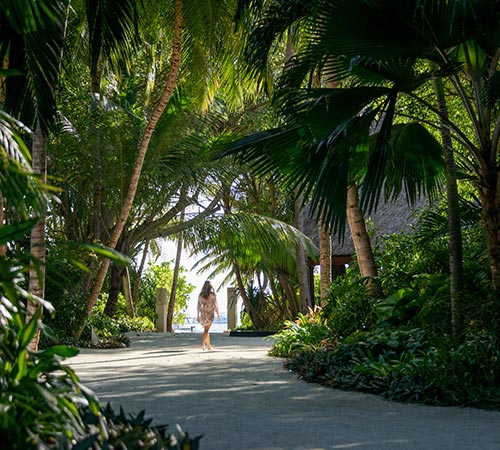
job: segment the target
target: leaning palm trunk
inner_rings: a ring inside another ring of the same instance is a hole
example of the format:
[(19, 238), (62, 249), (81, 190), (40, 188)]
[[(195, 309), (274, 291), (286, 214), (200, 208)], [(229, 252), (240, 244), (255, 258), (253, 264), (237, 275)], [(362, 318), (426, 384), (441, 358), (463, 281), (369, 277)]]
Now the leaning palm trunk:
[[(44, 213), (31, 231), (30, 246), (31, 255), (33, 259), (30, 265), (29, 276), (29, 292), (35, 296), (40, 298), (44, 298), (45, 284), (45, 256), (46, 251), (45, 240), (45, 232), (46, 218)], [(32, 164), (34, 173), (38, 174), (41, 182), (45, 184), (47, 179), (47, 139), (40, 126), (37, 126), (33, 135), (32, 154)], [(40, 306), (32, 302), (28, 302), (27, 307), (27, 316), (25, 320), (30, 321)], [(38, 351), (40, 333), (39, 329), (30, 344), (30, 350), (34, 352)]]
[(451, 308), (453, 336), (457, 339), (461, 338), (463, 332), (462, 313), (461, 315), (463, 300), (463, 264), (462, 237), (460, 219), (460, 212), (454, 155), (451, 133), (449, 127), (445, 125), (449, 122), (448, 114), (448, 110), (445, 97), (444, 88), (441, 79), (434, 79), (434, 89), (437, 99), (438, 109), (440, 116), (440, 132), (443, 145), (446, 167), (446, 186), (448, 210), (449, 252)]
[[(159, 102), (153, 112), (144, 132), (139, 148), (129, 184), (129, 188), (119, 217), (113, 231), (108, 247), (115, 248), (122, 233), (132, 208), (140, 177), (144, 160), (154, 131), (176, 87), (180, 67), (181, 51), (181, 44), (183, 21), (183, 0), (175, 0), (174, 36), (172, 47), (172, 57), (171, 64), (166, 84)], [(74, 338), (79, 338), (94, 307), (103, 285), (110, 263), (109, 259), (103, 259), (90, 295), (87, 301), (84, 318), (80, 326), (75, 329)]]
[(347, 192), (347, 218), (351, 233), (361, 275), (365, 281), (366, 291), (367, 295), (374, 298), (382, 297), (382, 291), (378, 279), (378, 272), (373, 253), (369, 236), (367, 231), (363, 213), (359, 208), (358, 192), (356, 185), (352, 185)]

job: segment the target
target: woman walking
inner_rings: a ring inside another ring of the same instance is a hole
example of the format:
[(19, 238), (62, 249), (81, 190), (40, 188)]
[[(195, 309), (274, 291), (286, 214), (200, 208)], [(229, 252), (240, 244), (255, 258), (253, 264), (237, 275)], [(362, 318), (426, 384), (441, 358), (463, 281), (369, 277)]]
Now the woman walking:
[(214, 319), (216, 313), (219, 322), (220, 320), (220, 316), (219, 314), (217, 300), (214, 288), (208, 279), (204, 284), (199, 295), (197, 310), (197, 321), (201, 323), (204, 327), (204, 331), (201, 342), (202, 350), (205, 350), (205, 346), (209, 350), (211, 350), (209, 331)]

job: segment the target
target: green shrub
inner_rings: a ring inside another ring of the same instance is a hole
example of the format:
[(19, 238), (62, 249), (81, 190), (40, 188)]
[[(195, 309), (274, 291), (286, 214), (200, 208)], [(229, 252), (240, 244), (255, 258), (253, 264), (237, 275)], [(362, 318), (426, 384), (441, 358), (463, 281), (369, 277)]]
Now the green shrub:
[[(130, 339), (122, 332), (119, 322), (98, 311), (94, 311), (90, 316), (78, 343), (79, 346), (84, 347), (113, 348), (128, 347), (130, 344)], [(95, 332), (95, 337), (91, 334)]]
[(321, 313), (319, 308), (315, 311), (311, 311), (306, 315), (299, 313), (297, 320), (293, 321), (287, 321), (285, 324), (285, 329), (270, 337), (274, 342), (272, 347), (269, 352), (272, 356), (289, 357), (302, 352), (312, 351), (327, 345), (332, 335), (331, 329), (328, 327), (327, 322)]
[(416, 237), (416, 232), (408, 232), (390, 235), (385, 237), (380, 247), (375, 253), (381, 281), (384, 292), (389, 293), (396, 292), (399, 288), (410, 285), (415, 275), (422, 274), (449, 274), (449, 254), (448, 241), (446, 237), (440, 237), (426, 242), (424, 246), (421, 241)]
[(119, 324), (113, 319), (103, 313), (93, 312), (88, 320), (87, 327), (93, 328), (98, 337), (102, 339), (111, 338), (117, 336), (121, 333)]
[(81, 413), (86, 427), (90, 432), (73, 446), (71, 450), (86, 450), (90, 448), (94, 450), (106, 450), (116, 448), (124, 449), (181, 450), (185, 449), (198, 450), (201, 436), (192, 439), (178, 427), (176, 435), (166, 432), (168, 426), (162, 425), (151, 426), (152, 419), (145, 418), (145, 410), (135, 415), (126, 415), (122, 408), (118, 414), (114, 412), (109, 405), (101, 409), (99, 417), (89, 412), (88, 408), (82, 408)]
[[(115, 320), (104, 314), (104, 309), (106, 302), (106, 296), (104, 295), (97, 302), (84, 330), (79, 345), (86, 346), (90, 345), (109, 348), (127, 346), (129, 345), (129, 339), (124, 333), (131, 331), (136, 332), (154, 331), (155, 326), (148, 317), (136, 317), (132, 318), (123, 314)], [(92, 341), (91, 331), (93, 331), (99, 339), (98, 343)], [(124, 304), (124, 300), (122, 297), (118, 302)]]
[(356, 269), (349, 268), (345, 277), (338, 278), (332, 283), (328, 299), (322, 311), (322, 315), (326, 318), (329, 327), (332, 331), (334, 335), (340, 339), (358, 331), (365, 331), (371, 329), (376, 321), (376, 316), (374, 312), (374, 301), (366, 298), (364, 285)]
[(81, 321), (85, 313), (84, 310), (85, 305), (82, 286), (84, 275), (83, 271), (72, 263), (79, 255), (72, 255), (55, 247), (49, 247), (47, 253), (45, 299), (53, 305), (54, 311), (50, 314), (46, 311), (43, 318), (44, 324), (50, 328), (52, 332), (50, 337), (46, 335), (42, 336), (41, 346), (46, 347), (50, 345), (62, 343), (73, 343), (74, 339), (72, 333)]
[[(22, 268), (15, 267), (1, 258), (0, 266), (0, 447), (12, 449), (46, 448), (38, 445), (38, 442), (47, 443), (53, 442), (51, 448), (60, 448), (54, 443), (68, 443), (76, 436), (83, 435), (85, 431), (84, 425), (77, 408), (85, 403), (93, 414), (98, 414), (99, 409), (97, 401), (93, 395), (81, 386), (74, 372), (61, 364), (62, 359), (75, 354), (77, 350), (67, 346), (55, 346), (34, 354), (28, 350), (28, 346), (38, 332), (41, 309), (26, 324), (25, 303), (38, 301), (30, 296), (18, 285), (23, 278)], [(45, 309), (51, 311), (53, 306), (47, 302), (43, 302)]]
[(418, 327), (434, 333), (446, 334), (451, 332), (451, 318), (449, 294), (449, 277), (445, 275), (417, 275), (411, 281), (408, 287), (401, 288), (396, 292), (384, 299), (378, 300), (375, 307), (378, 320), (377, 327), (398, 327), (403, 326)]
[(136, 317), (132, 318), (125, 316), (116, 320), (117, 323), (121, 332), (140, 332), (153, 331), (155, 328), (155, 324), (147, 317)]
[[(158, 264), (150, 263), (147, 269), (141, 278), (139, 298), (139, 302), (136, 314), (141, 317), (147, 317), (152, 323), (156, 323), (156, 298), (158, 288), (166, 287), (170, 287), (172, 284), (173, 273), (169, 262)], [(174, 313), (174, 323), (182, 323), (185, 316), (185, 312), (191, 292), (193, 292), (195, 288), (192, 284), (188, 283), (183, 274), (184, 270), (181, 266), (181, 274), (178, 280)]]

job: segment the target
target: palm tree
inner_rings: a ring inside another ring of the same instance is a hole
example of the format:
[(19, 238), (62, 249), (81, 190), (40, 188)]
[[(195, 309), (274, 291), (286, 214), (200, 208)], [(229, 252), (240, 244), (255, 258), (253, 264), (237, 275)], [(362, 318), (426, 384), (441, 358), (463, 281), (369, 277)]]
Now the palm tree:
[[(3, 17), (6, 27), (0, 46), (0, 58), (9, 62), (9, 70), (20, 75), (7, 80), (5, 92), (5, 107), (35, 130), (33, 136), (33, 168), (45, 183), (46, 173), (47, 137), (55, 116), (55, 89), (60, 70), (60, 64), (69, 8), (67, 1), (43, 2), (37, 10), (21, 2), (10, 5), (0, 13)], [(45, 225), (44, 214), (32, 231), (31, 242), (34, 265), (30, 273), (30, 290), (43, 298), (44, 293)], [(121, 3), (121, 7), (117, 8), (112, 15), (99, 13), (99, 18), (94, 25), (94, 38), (99, 32), (97, 24), (106, 26), (105, 40), (107, 45), (120, 45), (123, 39), (128, 37), (124, 27), (133, 17), (124, 17), (119, 13), (123, 11), (123, 5), (130, 5), (129, 1)], [(94, 6), (99, 11), (113, 2), (100, 1), (89, 3), (87, 10), (90, 21)], [(97, 42), (93, 42), (94, 46), (98, 46), (100, 51), (103, 46), (100, 35)], [(114, 54), (123, 54), (121, 50), (115, 50)], [(111, 27), (109, 21), (115, 21)], [(121, 36), (116, 38), (117, 31)]]
[(462, 337), (463, 329), (462, 316), (461, 311), (463, 307), (463, 258), (462, 233), (460, 219), (460, 211), (455, 159), (451, 133), (446, 124), (449, 120), (448, 108), (445, 95), (444, 86), (441, 79), (434, 78), (434, 90), (440, 115), (440, 132), (444, 153), (446, 165), (446, 185), (448, 212), (448, 226), (450, 257), (449, 265), (450, 267), (450, 288), (452, 323), (453, 333), (454, 337), (458, 339)]
[[(221, 80), (235, 82), (233, 52), (228, 45), (238, 40), (221, 39), (225, 32), (230, 32), (228, 17), (228, 3), (224, 1), (208, 2), (206, 5), (185, 0), (174, 0), (172, 50), (170, 61), (170, 69), (159, 100), (154, 106), (144, 130), (139, 146), (134, 166), (128, 186), (128, 191), (123, 203), (122, 209), (114, 227), (107, 246), (111, 248), (115, 248), (125, 227), (131, 211), (138, 186), (143, 164), (152, 137), (161, 117), (177, 86), (181, 62), (185, 62), (187, 71), (194, 59), (199, 63), (213, 58), (204, 58), (209, 54), (220, 56), (218, 63), (223, 76), (214, 76), (212, 67), (205, 67), (201, 81), (212, 87), (212, 98), (216, 83)], [(101, 264), (85, 308), (87, 317), (91, 312), (101, 291), (109, 266), (109, 261), (103, 260)], [(75, 337), (80, 336), (86, 321), (75, 332)], [(238, 89), (232, 89), (232, 98), (238, 97)], [(207, 48), (206, 56), (200, 57), (199, 51)]]
[[(292, 88), (282, 97), (294, 113), (313, 116), (312, 107), (323, 100), (346, 111), (356, 105), (346, 117), (344, 123), (336, 122), (346, 137), (353, 136), (363, 118), (378, 117), (381, 126), (377, 142), (370, 149), (361, 202), (364, 207), (374, 207), (382, 190), (383, 170), (388, 161), (388, 142), (394, 131), (393, 121), (396, 114), (409, 118), (409, 113), (404, 107), (398, 108), (401, 98), (409, 98), (436, 116), (449, 131), (462, 165), (473, 175), (483, 209), (483, 222), (487, 232), (493, 288), (497, 302), (500, 298), (500, 239), (498, 231), (500, 198), (498, 191), (498, 153), (500, 134), (500, 122), (498, 110), (499, 12), (496, 1), (460, 1), (438, 2), (430, 0), (416, 3), (412, 1), (322, 0), (299, 5), (286, 1), (273, 1), (274, 14), (249, 38), (252, 45), (249, 55), (255, 71), (264, 71), (269, 44), (284, 27), (299, 20), (307, 22), (309, 33), (306, 46), (293, 61), (284, 84)], [(298, 87), (306, 74), (317, 66), (341, 82), (340, 89), (314, 95)], [(441, 78), (447, 90), (461, 103), (447, 118), (437, 104), (426, 97), (424, 89), (428, 82)], [(319, 186), (317, 192), (318, 203), (334, 204), (333, 190)], [(435, 122), (421, 116), (410, 119), (435, 128)], [(422, 154), (426, 147), (415, 142), (413, 146), (416, 153)], [(425, 71), (425, 59), (437, 66)], [(334, 103), (343, 96), (346, 102)]]
[[(498, 175), (497, 155), (500, 132), (500, 121), (498, 114), (498, 91), (494, 88), (498, 83), (498, 59), (500, 54), (498, 40), (498, 4), (493, 1), (442, 2), (424, 1), (417, 4), (409, 1), (392, 2), (384, 1), (369, 2), (362, 0), (353, 2), (339, 1), (321, 2), (329, 7), (323, 15), (317, 11), (312, 14), (317, 33), (301, 62), (296, 61), (298, 66), (323, 54), (341, 55), (341, 59), (332, 64), (327, 61), (324, 70), (340, 74), (339, 80), (350, 74), (373, 83), (377, 78), (393, 88), (378, 98), (386, 104), (384, 123), (388, 130), (398, 109), (396, 105), (400, 98), (407, 95), (422, 108), (434, 113), (440, 120), (446, 158), (449, 166), (453, 164), (450, 153), (454, 141), (457, 155), (474, 177), (483, 208), (483, 221), (489, 237), (490, 261), (493, 291), (499, 299), (499, 279), (500, 260), (498, 256), (499, 241), (496, 214), (499, 204), (496, 179)], [(456, 214), (457, 203), (452, 182), (447, 185), (450, 211), (450, 236), (453, 253), (450, 260), (455, 334), (460, 334), (458, 313), (460, 290), (461, 252), (454, 243), (459, 237)], [(436, 101), (431, 102), (426, 98), (424, 88), (432, 80), (437, 87), (441, 82), (460, 103), (452, 114), (447, 114), (443, 106), (443, 88), (436, 90)], [(384, 145), (380, 145), (380, 151), (373, 158), (374, 163), (383, 166)], [(432, 63), (429, 71), (422, 69), (422, 59)], [(376, 193), (377, 173), (373, 174), (372, 192)], [(411, 119), (426, 123), (420, 116)], [(454, 173), (451, 166), (448, 174)], [(366, 202), (372, 202), (367, 195)]]
[[(335, 59), (326, 52), (315, 60), (306, 57), (304, 63), (304, 44), (285, 69), (281, 82), (281, 88), (275, 96), (275, 102), (285, 115), (294, 116), (298, 109), (294, 99), (295, 96), (302, 109), (299, 124), (296, 117), (292, 118), (294, 122), (288, 129), (293, 132), (288, 136), (279, 133), (280, 144), (267, 133), (269, 138), (274, 140), (274, 144), (282, 145), (283, 155), (290, 155), (285, 146), (294, 145), (308, 139), (320, 141), (319, 133), (327, 132), (329, 116), (317, 111), (313, 117), (305, 117), (310, 113), (305, 110), (316, 103), (316, 99), (311, 99), (307, 107), (306, 92), (324, 93), (336, 91), (339, 82), (333, 69), (324, 70), (324, 60), (336, 67)], [(354, 228), (351, 233), (358, 253), (358, 259), (362, 273), (367, 282), (367, 293), (372, 296), (381, 296), (381, 289), (377, 282), (377, 268), (374, 260), (362, 210), (366, 209), (366, 205), (362, 205), (358, 208), (357, 178), (361, 172), (354, 169), (348, 178), (343, 177), (349, 173), (349, 165), (345, 165), (336, 172), (343, 172), (341, 177), (337, 177), (335, 209), (327, 200), (322, 206), (320, 195), (313, 199), (318, 218), (325, 226), (321, 236), (330, 228), (341, 232), (347, 214), (349, 226)], [(284, 1), (268, 2), (266, 13), (248, 39), (247, 56), (252, 74), (265, 80), (267, 76), (270, 49), (285, 30), (303, 23), (316, 11), (316, 7), (312, 2), (298, 4)], [(354, 131), (360, 125), (366, 129), (361, 131), (358, 149), (366, 145), (367, 128), (378, 128), (371, 123), (377, 118), (374, 114), (371, 122), (350, 123), (349, 128)], [(286, 162), (289, 173), (285, 178), (295, 183), (299, 178), (300, 167), (297, 161)], [(337, 141), (341, 135), (339, 131), (347, 116), (338, 115), (330, 129), (338, 132)], [(255, 136), (259, 143), (254, 139), (247, 140), (240, 149), (263, 144), (264, 134), (259, 137)], [(319, 167), (322, 163), (320, 155), (314, 160), (305, 156), (299, 163), (305, 165), (313, 163)], [(329, 174), (323, 167), (305, 176), (305, 183), (321, 174)], [(331, 136), (323, 142), (310, 145), (323, 145), (323, 153), (327, 153), (326, 147), (334, 142)], [(325, 275), (322, 282), (324, 286), (322, 296), (326, 295), (331, 276)], [(307, 23), (302, 28), (306, 41), (311, 38)], [(354, 101), (362, 101), (357, 110), (363, 109), (370, 101), (366, 98)], [(352, 152), (359, 163), (366, 167), (366, 162), (359, 158), (359, 150)], [(327, 89), (322, 89), (318, 73), (322, 73)], [(310, 128), (306, 131), (301, 130), (294, 136), (293, 127)], [(321, 181), (329, 190), (336, 189), (326, 181)], [(407, 173), (403, 175), (407, 180), (414, 175)], [(267, 168), (281, 163), (275, 160)], [(392, 181), (387, 180), (388, 192), (394, 194), (388, 186)], [(304, 82), (308, 82), (307, 87), (300, 92)], [(302, 187), (310, 193), (315, 189)], [(348, 202), (350, 206), (344, 211), (339, 210), (343, 207), (347, 207)], [(317, 120), (318, 124), (309, 125), (313, 120)], [(342, 99), (342, 103), (351, 109), (351, 104), (347, 105)], [(326, 261), (329, 257), (323, 257), (321, 261)], [(285, 131), (287, 127), (283, 126), (280, 131)], [(242, 7), (248, 2), (241, 1)], [(347, 202), (346, 191), (349, 197)]]
[[(8, 62), (8, 69), (14, 73), (18, 71), (22, 76), (6, 77), (5, 106), (8, 111), (14, 114), (34, 130), (32, 137), (32, 170), (40, 177), (40, 181), (45, 184), (47, 179), (46, 167), (47, 155), (47, 141), (48, 129), (54, 118), (55, 109), (54, 92), (58, 77), (64, 37), (66, 9), (64, 1), (52, 3), (30, 18), (31, 11), (27, 12), (21, 5), (11, 5), (2, 11), (6, 30), (0, 45), (0, 57)], [(42, 214), (31, 230), (31, 237), (30, 241), (32, 258), (29, 274), (29, 292), (39, 298), (44, 298), (45, 270), (45, 218), (46, 214)], [(27, 322), (35, 315), (38, 306), (30, 301), (27, 305)], [(39, 329), (29, 347), (34, 351), (38, 351)]]
[(278, 220), (261, 215), (235, 212), (200, 222), (190, 229), (186, 236), (189, 246), (197, 253), (205, 255), (196, 265), (202, 272), (211, 270), (210, 277), (217, 273), (227, 273), (227, 279), (234, 277), (238, 284), (238, 288), (246, 309), (256, 328), (262, 328), (266, 323), (267, 318), (262, 316), (262, 312), (252, 302), (246, 284), (253, 282), (256, 274), (264, 274), (266, 280), (279, 279), (284, 295), (277, 299), (278, 307), (284, 307), (286, 297), (289, 308), (284, 319), (292, 319), (298, 310), (297, 296), (290, 291), (290, 285), (286, 275), (297, 273), (296, 249), (300, 244), (304, 249), (306, 257), (317, 259), (318, 252), (312, 241), (292, 226)]
[[(175, 0), (174, 31), (174, 35), (172, 46), (171, 67), (160, 99), (152, 113), (143, 135), (138, 151), (132, 174), (130, 179), (128, 191), (122, 207), (122, 209), (109, 240), (107, 246), (114, 249), (117, 245), (129, 216), (133, 203), (137, 189), (144, 159), (152, 136), (157, 124), (171, 97), (176, 86), (180, 66), (181, 48), (181, 43), (183, 23), (183, 0)], [(89, 317), (95, 305), (102, 288), (110, 263), (109, 259), (103, 259), (96, 277), (93, 287), (86, 304), (86, 317)], [(78, 339), (81, 334), (86, 323), (86, 318), (84, 321), (75, 331), (74, 337)]]

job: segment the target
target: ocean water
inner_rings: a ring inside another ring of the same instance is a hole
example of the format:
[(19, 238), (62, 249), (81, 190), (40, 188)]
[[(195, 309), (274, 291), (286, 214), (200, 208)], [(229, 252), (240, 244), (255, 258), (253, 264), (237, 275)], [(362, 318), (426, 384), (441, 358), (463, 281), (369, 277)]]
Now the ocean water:
[[(203, 333), (204, 329), (202, 325), (197, 322), (195, 317), (187, 317), (184, 324), (174, 324), (173, 327), (175, 333)], [(224, 333), (227, 329), (227, 319), (225, 315), (221, 313), (221, 321), (214, 321), (210, 330), (211, 333)]]

